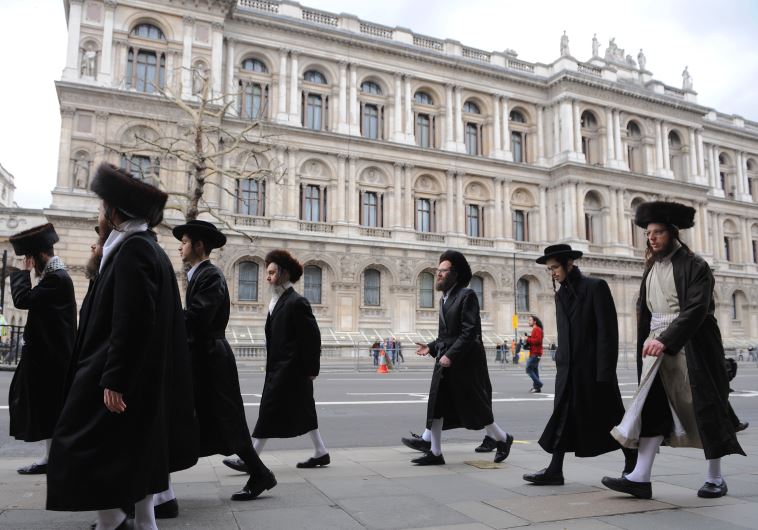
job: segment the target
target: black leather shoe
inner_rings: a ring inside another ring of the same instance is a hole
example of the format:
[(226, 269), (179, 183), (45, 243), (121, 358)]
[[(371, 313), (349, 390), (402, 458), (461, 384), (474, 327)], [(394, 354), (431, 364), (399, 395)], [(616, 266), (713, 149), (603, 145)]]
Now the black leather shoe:
[(728, 491), (726, 482), (722, 478), (722, 485), (717, 485), (710, 482), (705, 482), (703, 486), (699, 489), (697, 495), (701, 498), (718, 498), (726, 495)]
[(624, 477), (623, 478), (603, 477), (602, 482), (603, 485), (612, 490), (629, 494), (635, 497), (643, 499), (652, 499), (652, 491), (651, 482), (637, 482), (631, 481)]
[(27, 466), (17, 469), (17, 473), (24, 475), (29, 475), (46, 474), (47, 470), (47, 464), (40, 464), (34, 463)]
[(175, 498), (165, 502), (154, 506), (154, 513), (156, 519), (167, 519), (179, 517), (178, 516), (179, 513), (178, 502)]
[(401, 442), (406, 446), (412, 449), (417, 451), (426, 452), (430, 451), (431, 447), (431, 441), (424, 441), (422, 437), (415, 433), (411, 432), (411, 437), (405, 437), (401, 438)]
[(438, 455), (434, 455), (430, 450), (422, 456), (415, 459), (411, 460), (411, 463), (421, 466), (436, 465), (445, 465), (445, 461), (442, 454)]
[(319, 457), (311, 457), (306, 461), (297, 463), (296, 468), (313, 468), (322, 466), (326, 466), (330, 464), (330, 457), (328, 453)]
[(479, 453), (492, 452), (496, 447), (496, 440), (486, 435), (483, 440), (480, 446), (475, 448), (475, 452)]
[(537, 472), (523, 475), (523, 480), (536, 485), (564, 485), (564, 477), (562, 473), (553, 475), (547, 474), (547, 469), (546, 468)]
[(499, 463), (505, 460), (509, 455), (514, 440), (513, 435), (507, 434), (506, 441), (502, 442), (498, 441), (496, 444), (496, 454), (494, 460), (495, 463)]
[(249, 471), (246, 463), (240, 458), (229, 457), (223, 459), (223, 463), (230, 468), (243, 473), (249, 473)]
[(740, 432), (746, 430), (749, 426), (749, 422), (739, 422), (735, 428), (735, 432)]
[(243, 489), (233, 494), (230, 500), (239, 501), (245, 501), (252, 500), (258, 497), (263, 491), (271, 489), (277, 485), (277, 481), (273, 473), (269, 471), (268, 474), (260, 478), (250, 477)]

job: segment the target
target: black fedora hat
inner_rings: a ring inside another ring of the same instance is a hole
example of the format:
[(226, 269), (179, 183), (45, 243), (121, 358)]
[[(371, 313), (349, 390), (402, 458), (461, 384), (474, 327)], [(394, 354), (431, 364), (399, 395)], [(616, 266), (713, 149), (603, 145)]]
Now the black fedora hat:
[(569, 244), (557, 244), (549, 246), (544, 249), (544, 255), (536, 259), (537, 264), (545, 264), (549, 258), (556, 258), (560, 256), (566, 256), (572, 259), (582, 258), (583, 252), (578, 250), (573, 250)]
[(34, 254), (33, 253), (46, 250), (54, 246), (60, 240), (52, 224), (48, 223), (18, 233), (10, 237), (9, 241), (12, 245), (16, 255), (21, 256)]
[(642, 228), (646, 228), (651, 223), (657, 223), (675, 226), (680, 229), (687, 229), (693, 227), (696, 210), (691, 207), (677, 202), (655, 201), (650, 201), (639, 204), (636, 209), (634, 221), (636, 225)]
[(208, 245), (207, 251), (217, 248), (223, 247), (226, 243), (226, 237), (216, 226), (209, 222), (201, 220), (190, 220), (185, 224), (177, 226), (172, 229), (172, 233), (176, 239), (180, 240), (184, 234), (201, 239)]

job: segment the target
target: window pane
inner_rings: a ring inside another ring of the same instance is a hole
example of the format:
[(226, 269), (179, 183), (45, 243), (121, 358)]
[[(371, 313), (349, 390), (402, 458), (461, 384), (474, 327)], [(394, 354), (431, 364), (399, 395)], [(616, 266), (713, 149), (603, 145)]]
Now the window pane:
[(305, 191), (305, 201), (304, 210), (305, 220), (311, 222), (320, 222), (320, 187), (313, 185), (307, 185)]
[(466, 132), (465, 141), (467, 154), (471, 155), (475, 155), (479, 154), (478, 145), (478, 128), (476, 124), (470, 123), (466, 123)]
[(319, 130), (322, 128), (322, 99), (320, 95), (308, 95), (307, 102), (307, 108), (306, 127), (310, 129)]
[(521, 132), (511, 132), (511, 149), (513, 154), (514, 162), (523, 162), (522, 137)]
[(258, 297), (258, 264), (251, 262), (242, 262), (239, 266), (239, 293), (238, 297), (240, 301), (257, 301)]
[(311, 83), (320, 84), (327, 84), (325, 76), (320, 72), (313, 70), (309, 70), (304, 73), (304, 80)]
[(261, 73), (267, 73), (267, 68), (261, 61), (252, 58), (248, 58), (243, 61), (242, 65), (242, 69), (246, 71)]
[(428, 199), (417, 199), (417, 230), (420, 232), (431, 232), (431, 201)]
[(374, 269), (367, 269), (364, 273), (364, 306), (380, 306), (380, 272)]
[(469, 286), (475, 293), (477, 297), (480, 309), (484, 309), (483, 296), (484, 289), (483, 288), (483, 279), (478, 276), (473, 276), (470, 282)]
[(416, 120), (416, 140), (418, 146), (427, 148), (430, 147), (430, 117), (426, 114), (418, 114)]
[(422, 308), (434, 308), (434, 278), (432, 274), (428, 273), (423, 273), (420, 275), (419, 286), (419, 296), (420, 294), (419, 305)]
[(365, 192), (363, 195), (363, 202), (362, 206), (363, 216), (363, 226), (370, 227), (378, 227), (378, 194), (375, 192)]
[(513, 236), (516, 241), (525, 241), (525, 215), (524, 211), (520, 210), (513, 210)]
[(522, 313), (529, 311), (529, 282), (523, 279), (520, 279), (517, 284), (517, 312)]
[(419, 91), (415, 93), (414, 99), (416, 103), (423, 104), (432, 105), (433, 101), (432, 97), (426, 92)]
[(361, 92), (368, 94), (377, 95), (381, 95), (381, 90), (378, 84), (370, 81), (362, 82), (361, 88)]
[(467, 235), (470, 237), (480, 237), (479, 220), (479, 207), (476, 205), (467, 205)]
[(370, 139), (378, 139), (378, 108), (374, 105), (364, 105), (363, 114), (363, 136)]
[(304, 270), (304, 297), (312, 304), (321, 304), (322, 282), (322, 269), (316, 266), (306, 266)]
[(469, 101), (468, 101), (464, 103), (463, 108), (463, 112), (465, 112), (475, 114), (480, 114), (480, 110), (477, 104), (473, 102)]

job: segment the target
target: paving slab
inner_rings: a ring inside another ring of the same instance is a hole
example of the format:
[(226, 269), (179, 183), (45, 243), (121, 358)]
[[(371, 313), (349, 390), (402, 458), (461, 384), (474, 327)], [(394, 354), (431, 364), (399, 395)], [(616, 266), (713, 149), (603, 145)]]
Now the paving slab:
[(713, 518), (694, 513), (681, 510), (665, 510), (656, 512), (601, 517), (600, 519), (616, 527), (628, 530), (680, 530), (684, 528), (688, 530), (731, 530), (742, 530), (747, 527), (724, 521), (715, 522)]
[(718, 528), (723, 523), (729, 523), (738, 526), (754, 529), (758, 527), (758, 505), (751, 503), (744, 504), (688, 509), (686, 511), (717, 521), (712, 523), (713, 528)]
[(515, 528), (529, 525), (531, 522), (499, 509), (480, 501), (467, 501), (448, 504), (449, 507), (464, 514), (474, 520), (486, 525), (491, 528), (500, 529)]
[(267, 509), (235, 513), (236, 519), (240, 529), (245, 530), (356, 530), (365, 528), (352, 517), (340, 508), (336, 506), (319, 506), (309, 508)]
[(421, 495), (411, 496), (389, 496), (374, 499), (364, 498), (356, 498), (340, 501), (340, 506), (348, 513), (367, 528), (384, 529), (399, 529), (432, 527), (456, 524), (471, 523), (476, 522), (461, 513)]

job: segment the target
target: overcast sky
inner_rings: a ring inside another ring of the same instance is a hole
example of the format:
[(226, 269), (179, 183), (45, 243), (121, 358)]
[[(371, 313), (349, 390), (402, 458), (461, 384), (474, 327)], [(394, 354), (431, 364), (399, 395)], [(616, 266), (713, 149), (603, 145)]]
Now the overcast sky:
[[(302, 5), (337, 13), (349, 12), (365, 20), (393, 27), (401, 26), (429, 36), (455, 39), (469, 46), (490, 51), (517, 50), (520, 59), (548, 63), (558, 58), (561, 33), (565, 30), (570, 38), (570, 51), (579, 61), (590, 58), (592, 33), (597, 33), (602, 55), (610, 37), (615, 37), (616, 44), (634, 57), (642, 47), (647, 57), (647, 69), (652, 71), (655, 78), (674, 86), (681, 87), (681, 71), (688, 65), (700, 104), (758, 121), (758, 2), (751, 0), (640, 0), (633, 2), (606, 0), (573, 1), (507, 0), (381, 0), (374, 2), (347, 0), (307, 0)], [(17, 202), (21, 207), (44, 208), (50, 205), (57, 170), (60, 118), (54, 80), (59, 79), (65, 63), (67, 34), (62, 0), (0, 0), (0, 40), (2, 81), (0, 88), (0, 163), (15, 176)]]

